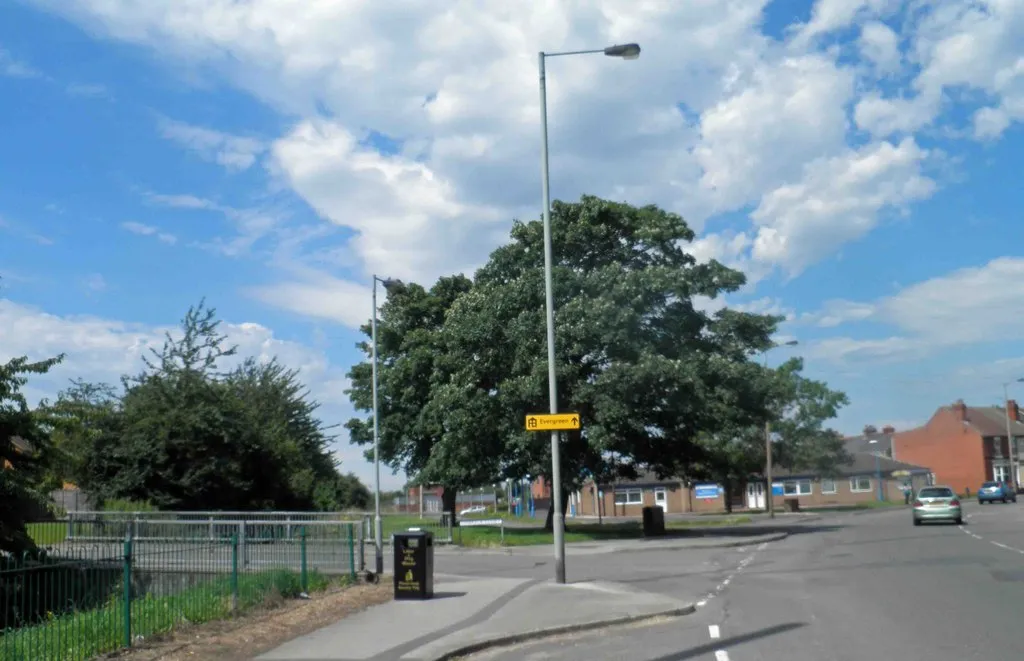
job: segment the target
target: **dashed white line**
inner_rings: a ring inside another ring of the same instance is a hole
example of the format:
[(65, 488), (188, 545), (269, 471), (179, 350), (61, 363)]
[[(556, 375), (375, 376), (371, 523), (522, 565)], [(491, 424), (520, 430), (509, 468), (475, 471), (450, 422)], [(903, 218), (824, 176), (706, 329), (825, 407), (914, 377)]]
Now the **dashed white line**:
[(703, 607), (728, 587), (739, 572), (752, 562), (758, 552), (764, 549), (768, 546), (768, 542), (763, 542), (757, 546), (755, 550), (741, 560), (736, 569), (729, 574), (710, 592), (695, 604), (697, 608)]
[(709, 625), (709, 634), (712, 639), (720, 639), (720, 629), (719, 625)]
[(715, 657), (716, 661), (729, 661), (729, 656), (727, 651), (723, 650), (715, 650)]

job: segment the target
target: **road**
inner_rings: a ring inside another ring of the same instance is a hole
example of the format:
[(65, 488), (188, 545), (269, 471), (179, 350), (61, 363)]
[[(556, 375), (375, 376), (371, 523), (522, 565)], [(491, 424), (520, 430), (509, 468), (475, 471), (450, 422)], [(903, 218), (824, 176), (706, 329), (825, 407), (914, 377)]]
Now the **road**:
[[(819, 522), (829, 524), (818, 532), (796, 535), (760, 549), (677, 554), (675, 566), (667, 558), (645, 553), (637, 557), (593, 559), (597, 563), (621, 563), (623, 576), (643, 587), (683, 595), (703, 594), (696, 614), (662, 623), (577, 635), (474, 655), (473, 661), (509, 661), (630, 659), (640, 661), (714, 660), (719, 661), (862, 661), (866, 659), (933, 660), (1006, 659), (1021, 658), (1024, 638), (1021, 611), (1024, 606), (1024, 504), (983, 506), (969, 503), (967, 524), (913, 527), (907, 509), (831, 516)], [(593, 569), (576, 558), (568, 567), (574, 578), (582, 579)], [(528, 571), (523, 566), (509, 571)]]

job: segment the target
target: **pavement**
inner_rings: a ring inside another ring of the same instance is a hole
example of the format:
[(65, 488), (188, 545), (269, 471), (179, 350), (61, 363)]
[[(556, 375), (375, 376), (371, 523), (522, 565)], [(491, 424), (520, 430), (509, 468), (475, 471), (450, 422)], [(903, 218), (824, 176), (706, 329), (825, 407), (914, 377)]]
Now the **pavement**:
[[(700, 604), (727, 587), (732, 576), (774, 541), (789, 534), (781, 529), (709, 538), (634, 540), (567, 545), (566, 562), (568, 584), (554, 584), (551, 547), (523, 547), (512, 549), (439, 552), (435, 555), (435, 598), (428, 601), (398, 601), (376, 606), (308, 635), (294, 640), (257, 658), (267, 661), (313, 659), (393, 661), (401, 659), (430, 661), (453, 658), (499, 642), (509, 645), (541, 633), (576, 632), (594, 627), (676, 618), (693, 613)], [(806, 525), (806, 533), (817, 529)]]
[(612, 628), (597, 632), (572, 634), (485, 651), (467, 658), (473, 661), (511, 661), (623, 659), (642, 661), (714, 660), (719, 661), (861, 661), (865, 659), (899, 659), (903, 661), (1021, 658), (1021, 606), (1024, 602), (1024, 498), (1021, 504), (966, 505), (966, 525), (931, 524), (914, 528), (909, 510), (900, 508), (861, 515), (823, 517), (818, 533), (792, 536), (762, 548), (732, 574), (724, 588), (699, 601), (694, 614), (674, 621)]

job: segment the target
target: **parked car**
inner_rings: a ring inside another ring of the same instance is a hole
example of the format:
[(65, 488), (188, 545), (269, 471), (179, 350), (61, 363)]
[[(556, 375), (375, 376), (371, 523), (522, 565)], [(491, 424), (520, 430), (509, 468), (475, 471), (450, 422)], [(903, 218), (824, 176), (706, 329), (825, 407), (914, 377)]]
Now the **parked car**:
[(958, 524), (963, 524), (961, 504), (959, 499), (951, 488), (946, 486), (931, 486), (923, 488), (919, 491), (913, 504), (913, 524), (918, 527), (925, 521), (946, 521)]
[(1017, 498), (1016, 494), (1013, 488), (1006, 482), (991, 481), (983, 483), (981, 487), (978, 491), (977, 497), (979, 504), (991, 503), (997, 501), (1004, 503), (1009, 501), (1016, 502)]

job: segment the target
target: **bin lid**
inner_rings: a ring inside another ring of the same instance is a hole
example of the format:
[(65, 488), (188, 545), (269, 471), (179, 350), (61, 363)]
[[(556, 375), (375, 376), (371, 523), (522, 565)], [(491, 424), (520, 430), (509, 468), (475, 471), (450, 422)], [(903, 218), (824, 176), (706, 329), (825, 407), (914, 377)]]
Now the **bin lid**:
[(433, 533), (432, 532), (419, 529), (410, 528), (409, 530), (400, 532), (393, 533), (395, 537), (408, 538), (415, 538), (432, 537)]

